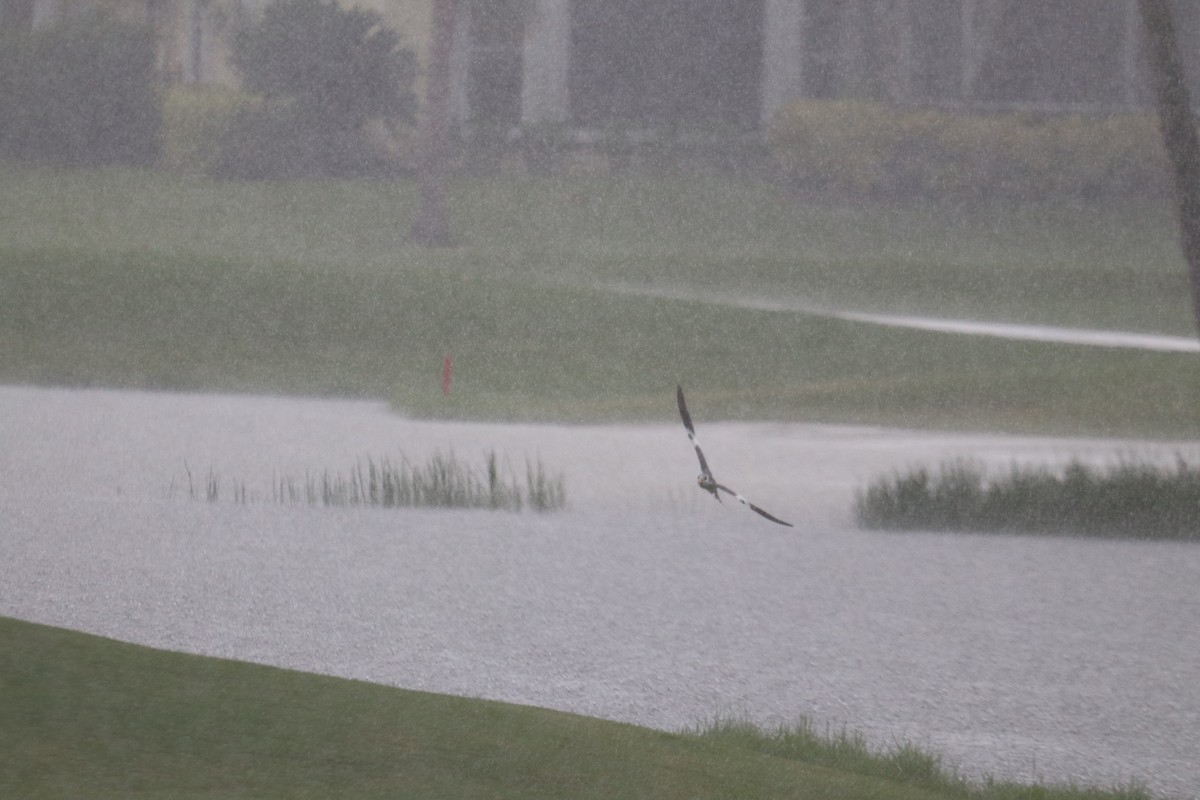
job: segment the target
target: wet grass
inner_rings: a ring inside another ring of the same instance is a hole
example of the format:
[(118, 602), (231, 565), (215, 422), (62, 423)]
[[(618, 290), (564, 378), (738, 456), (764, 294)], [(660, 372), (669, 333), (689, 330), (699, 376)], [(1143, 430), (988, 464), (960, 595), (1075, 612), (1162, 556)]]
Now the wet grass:
[(1176, 295), (1185, 282), (1170, 203), (1140, 206), (998, 205), (964, 208), (915, 203), (868, 205), (798, 203), (766, 182), (691, 175), (533, 178), (514, 176), (459, 181), (449, 200), (460, 248), (435, 252), (409, 245), (405, 237), (418, 202), (414, 184), (406, 182), (365, 181), (240, 184), (129, 170), (60, 171), (0, 165), (0, 240), (10, 252), (124, 257), (133, 254), (262, 268), (274, 264), (332, 268), (350, 277), (395, 269), (450, 272), (462, 277), (660, 284), (771, 297), (797, 296), (867, 309), (1154, 330), (1187, 334), (1194, 330), (1186, 298)]
[(419, 797), (434, 800), (573, 798), (793, 798), (929, 800), (942, 799), (1145, 800), (1144, 791), (1063, 790), (1038, 786), (979, 787), (944, 776), (937, 759), (910, 747), (875, 754), (855, 735), (821, 736), (806, 725), (770, 733), (742, 724), (727, 724), (689, 733), (670, 733), (531, 707), (425, 693), (238, 662), (167, 652), (0, 617), (0, 693), (5, 711), (0, 716), (0, 797), (217, 798)]
[(317, 475), (307, 471), (303, 478), (278, 475), (272, 476), (269, 492), (249, 489), (244, 478), (222, 480), (210, 467), (202, 483), (184, 462), (189, 499), (216, 502), (227, 500), (237, 504), (264, 503), (329, 507), (361, 506), (387, 508), (429, 507), (520, 511), (525, 508), (539, 512), (560, 511), (566, 504), (565, 478), (560, 474), (550, 475), (541, 460), (525, 460), (523, 485), (508, 460), (501, 461), (493, 450), (485, 454), (482, 467), (476, 468), (451, 453), (436, 452), (420, 465), (401, 454), (398, 459), (362, 457), (347, 473), (324, 471)]
[[(878, 423), (911, 427), (1150, 436), (1194, 436), (1200, 433), (1200, 359), (1185, 353), (1153, 353), (896, 330), (840, 320), (612, 294), (589, 288), (408, 268), (365, 273), (295, 264), (253, 265), (138, 255), (9, 254), (0, 258), (0, 380), (25, 383), (388, 398), (408, 414), (431, 417), (546, 421), (669, 420), (674, 414), (670, 388), (683, 381), (717, 418)], [(441, 392), (441, 360), (447, 351), (454, 357), (454, 384), (449, 398)]]
[(944, 765), (940, 757), (907, 742), (883, 748), (872, 746), (860, 732), (820, 730), (806, 717), (794, 724), (767, 728), (734, 719), (721, 720), (695, 729), (692, 734), (700, 738), (736, 746), (774, 758), (782, 758), (853, 774), (875, 777), (935, 793), (939, 797), (967, 800), (1151, 800), (1152, 796), (1145, 788), (1133, 782), (1125, 786), (1105, 789), (1072, 784), (1050, 785), (1033, 785), (995, 779), (971, 780)]
[(1007, 473), (991, 476), (983, 466), (965, 459), (943, 463), (935, 472), (921, 465), (877, 479), (858, 493), (854, 512), (862, 527), (882, 529), (1007, 532), (1200, 541), (1200, 468), (1178, 456), (1173, 466), (1127, 458), (1101, 468), (1074, 460), (1058, 471), (1042, 466), (1013, 465)]
[[(718, 418), (877, 423), (912, 427), (1175, 437), (1200, 435), (1200, 361), (1194, 354), (1156, 353), (1010, 341), (883, 328), (855, 322), (612, 293), (608, 283), (824, 302), (852, 308), (1183, 333), (1191, 330), (1186, 288), (1168, 208), (856, 208), (797, 205), (766, 184), (693, 177), (476, 180), (457, 185), (452, 208), (465, 246), (445, 252), (412, 248), (403, 241), (416, 196), (407, 182), (369, 182), (244, 185), (126, 171), (70, 172), (0, 168), (0, 380), (11, 382), (387, 398), (406, 413), (425, 417), (585, 421), (671, 419), (670, 387), (684, 381)], [(445, 352), (455, 359), (453, 394), (443, 398), (439, 372)]]

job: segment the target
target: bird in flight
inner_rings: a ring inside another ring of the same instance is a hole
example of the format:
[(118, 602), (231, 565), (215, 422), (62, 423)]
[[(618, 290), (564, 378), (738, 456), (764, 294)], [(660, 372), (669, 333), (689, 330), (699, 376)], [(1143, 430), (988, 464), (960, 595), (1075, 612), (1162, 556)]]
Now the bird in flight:
[(684, 394), (681, 386), (677, 386), (677, 403), (681, 417), (689, 438), (695, 449), (700, 464), (701, 472), (697, 479), (700, 488), (711, 494), (720, 502), (720, 491), (727, 493), (759, 515), (775, 523), (789, 527), (794, 527), (792, 524), (776, 517), (750, 502), (740, 494), (716, 481), (708, 465), (696, 436), (693, 423), (685, 401)]

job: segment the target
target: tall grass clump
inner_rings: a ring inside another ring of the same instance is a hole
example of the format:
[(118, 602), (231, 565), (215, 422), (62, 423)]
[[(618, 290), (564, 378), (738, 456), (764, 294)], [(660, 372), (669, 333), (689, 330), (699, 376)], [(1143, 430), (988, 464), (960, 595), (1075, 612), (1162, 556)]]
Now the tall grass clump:
[(839, 772), (883, 779), (934, 793), (938, 796), (963, 800), (1132, 800), (1154, 800), (1148, 790), (1135, 783), (1106, 789), (1072, 785), (1030, 785), (985, 778), (981, 781), (971, 780), (944, 765), (941, 758), (909, 742), (898, 743), (889, 748), (873, 748), (861, 732), (818, 730), (807, 717), (802, 717), (797, 724), (766, 729), (742, 720), (722, 719), (686, 732), (690, 736), (722, 745), (739, 747), (762, 755), (815, 765)]
[(883, 778), (941, 792), (962, 788), (966, 782), (943, 768), (939, 757), (922, 751), (911, 743), (900, 744), (889, 750), (872, 749), (862, 732), (818, 730), (807, 717), (801, 717), (798, 723), (788, 726), (780, 725), (773, 729), (762, 728), (750, 722), (736, 719), (721, 719), (689, 731), (691, 735), (705, 739), (738, 746), (773, 757), (784, 758), (856, 774)]
[(1105, 467), (1093, 467), (1074, 459), (1058, 472), (1043, 466), (1013, 465), (1006, 474), (993, 477), (979, 464), (962, 459), (942, 463), (936, 473), (921, 465), (877, 479), (857, 494), (854, 513), (860, 526), (872, 529), (998, 531), (1200, 541), (1200, 468), (1177, 456), (1172, 466), (1126, 458)]
[[(306, 472), (303, 479), (285, 475), (273, 475), (269, 495), (247, 491), (245, 481), (234, 481), (230, 495), (236, 503), (265, 502), (288, 505), (301, 504), (324, 507), (367, 506), (386, 508), (416, 507), (471, 508), (517, 511), (527, 508), (539, 512), (557, 511), (566, 506), (565, 479), (561, 474), (551, 475), (541, 461), (526, 460), (523, 485), (507, 460), (502, 463), (494, 451), (487, 451), (481, 469), (461, 460), (452, 452), (436, 452), (422, 464), (415, 463), (402, 453), (398, 459), (363, 457), (347, 472)], [(218, 502), (222, 495), (217, 475), (210, 469), (202, 489), (196, 488), (190, 468), (185, 464), (190, 498)]]

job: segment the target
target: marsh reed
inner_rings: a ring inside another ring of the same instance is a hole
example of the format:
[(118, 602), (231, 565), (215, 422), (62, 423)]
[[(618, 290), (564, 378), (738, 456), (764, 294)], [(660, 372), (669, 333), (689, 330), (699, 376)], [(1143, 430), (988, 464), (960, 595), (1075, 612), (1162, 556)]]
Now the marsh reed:
[(451, 508), (476, 508), (513, 511), (528, 509), (539, 512), (560, 510), (565, 504), (565, 478), (560, 474), (550, 475), (541, 460), (525, 459), (524, 482), (520, 480), (508, 459), (501, 460), (493, 449), (485, 453), (482, 466), (478, 467), (459, 459), (453, 452), (436, 452), (423, 463), (415, 463), (402, 453), (398, 459), (362, 457), (345, 473), (326, 470), (316, 473), (307, 470), (303, 477), (276, 474), (272, 476), (269, 493), (249, 491), (243, 479), (223, 483), (211, 467), (201, 486), (185, 461), (189, 495), (190, 499), (220, 502), (225, 486), (234, 503), (270, 502), (281, 505), (303, 505), (327, 507), (357, 506), (391, 508), (420, 507)]
[(1200, 541), (1200, 468), (1177, 455), (1173, 466), (1127, 457), (1107, 466), (1091, 466), (1074, 459), (1059, 471), (1042, 466), (1013, 465), (1007, 473), (992, 476), (978, 463), (962, 459), (942, 463), (936, 472), (922, 465), (878, 478), (857, 494), (854, 513), (860, 526), (871, 529), (994, 531)]

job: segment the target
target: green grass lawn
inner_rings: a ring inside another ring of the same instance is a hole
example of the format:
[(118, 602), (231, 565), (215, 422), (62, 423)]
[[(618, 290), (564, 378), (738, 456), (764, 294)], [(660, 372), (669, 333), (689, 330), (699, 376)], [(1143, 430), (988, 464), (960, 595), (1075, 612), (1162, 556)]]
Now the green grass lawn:
[[(1200, 360), (1194, 356), (1011, 341), (897, 329), (818, 317), (614, 293), (602, 287), (610, 283), (819, 302), (848, 308), (1189, 334), (1192, 326), (1183, 269), (1165, 209), (1039, 209), (825, 208), (797, 205), (769, 186), (695, 177), (477, 180), (456, 185), (453, 207), (462, 247), (432, 252), (404, 243), (415, 202), (411, 185), (401, 182), (230, 184), (132, 171), (65, 172), (7, 167), (0, 173), (0, 379), (9, 382), (385, 397), (409, 414), (446, 417), (592, 421), (671, 418), (671, 387), (680, 381), (718, 417), (876, 423), (918, 427), (1187, 437), (1200, 431)], [(455, 361), (455, 384), (449, 402), (441, 396), (441, 361), (448, 352)]]
[[(384, 397), (408, 413), (445, 417), (562, 420), (674, 419), (673, 386), (681, 381), (710, 417), (861, 422), (940, 428), (1173, 436), (1200, 434), (1200, 374), (1195, 356), (958, 337), (807, 316), (618, 294), (602, 288), (611, 283), (825, 303), (852, 309), (1191, 334), (1186, 284), (1168, 209), (829, 207), (796, 204), (769, 186), (699, 177), (474, 180), (456, 185), (451, 202), (461, 248), (430, 252), (405, 243), (417, 197), (406, 182), (233, 184), (128, 170), (75, 172), (0, 166), (0, 382)], [(697, 735), (669, 734), (541, 710), (429, 695), (242, 664), (176, 655), (0, 619), (0, 797), (523, 797), (1088, 798), (1144, 798), (1141, 792), (1054, 791), (1038, 787), (970, 787), (928, 770), (932, 758), (908, 751), (875, 759), (835, 741), (799, 756), (794, 732), (771, 735), (732, 726)], [(441, 363), (446, 352), (455, 358), (453, 395), (441, 396)]]
[(1140, 800), (1144, 791), (1059, 790), (1008, 785), (972, 786), (941, 771), (936, 759), (908, 747), (873, 755), (853, 736), (816, 737), (806, 728), (775, 736), (741, 725), (723, 725), (703, 733), (669, 733), (536, 708), (418, 692), (243, 663), (171, 653), (0, 617), (0, 796), (28, 798), (331, 798), (594, 798), (794, 798), (915, 800), (1036, 797), (1045, 800)]

